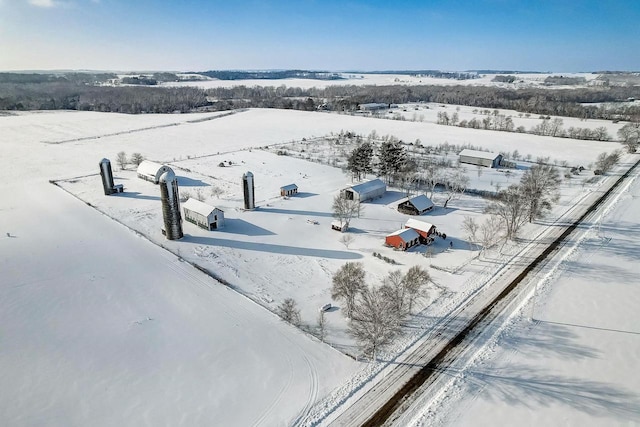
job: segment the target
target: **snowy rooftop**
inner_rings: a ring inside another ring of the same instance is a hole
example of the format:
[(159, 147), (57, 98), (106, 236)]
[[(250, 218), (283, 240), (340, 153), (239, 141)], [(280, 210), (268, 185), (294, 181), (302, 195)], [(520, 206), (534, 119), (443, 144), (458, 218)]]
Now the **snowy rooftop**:
[(290, 184), (281, 187), (281, 190), (289, 191), (290, 190), (294, 190), (298, 188), (296, 184)]
[(208, 216), (212, 212), (218, 208), (212, 206), (193, 198), (189, 198), (188, 200), (183, 203), (183, 208), (195, 212), (204, 216)]
[(398, 236), (400, 237), (406, 242), (416, 239), (420, 237), (419, 235), (414, 229), (410, 228), (404, 228), (406, 229), (401, 229), (389, 234), (388, 236)]
[(498, 153), (489, 152), (476, 150), (464, 149), (458, 154), (461, 156), (475, 157), (476, 158), (492, 160), (496, 159), (499, 155)]
[(370, 181), (355, 185), (350, 187), (350, 189), (360, 194), (380, 188), (386, 188), (386, 184), (382, 180), (378, 179), (375, 179)]
[(147, 160), (143, 160), (140, 164), (137, 169), (137, 173), (145, 175), (154, 176), (163, 168), (167, 168), (166, 166), (158, 163)]
[(409, 199), (409, 201), (418, 211), (422, 211), (433, 207), (434, 205), (432, 201), (425, 195), (419, 195)]
[(406, 221), (405, 227), (410, 227), (408, 228), (426, 232), (428, 232), (433, 226), (433, 224), (411, 218)]

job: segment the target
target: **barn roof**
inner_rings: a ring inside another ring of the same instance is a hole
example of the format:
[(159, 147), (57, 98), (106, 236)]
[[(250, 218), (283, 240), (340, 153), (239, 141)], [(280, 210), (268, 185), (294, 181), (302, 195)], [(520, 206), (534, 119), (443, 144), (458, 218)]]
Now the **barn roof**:
[(186, 202), (183, 203), (183, 208), (191, 211), (195, 212), (204, 216), (208, 216), (215, 210), (221, 210), (212, 206), (193, 198), (189, 198)]
[(481, 151), (476, 150), (464, 149), (459, 154), (459, 156), (464, 156), (483, 159), (491, 160), (495, 160), (500, 154), (491, 152)]
[(166, 168), (166, 166), (158, 163), (147, 160), (143, 160), (140, 164), (137, 169), (137, 173), (145, 175), (154, 176), (164, 167)]
[(433, 227), (434, 227), (433, 224), (411, 218), (406, 221), (405, 226), (410, 228), (411, 229), (427, 232)]
[(433, 207), (434, 205), (432, 201), (425, 195), (419, 195), (409, 199), (409, 202), (419, 211), (423, 211)]
[(286, 191), (290, 190), (294, 190), (298, 188), (296, 184), (290, 184), (288, 185), (287, 185), (280, 187), (280, 189)]
[(387, 237), (393, 236), (397, 236), (401, 238), (403, 241), (408, 242), (419, 238), (420, 236), (419, 235), (414, 229), (410, 228), (404, 228), (406, 229), (401, 229), (389, 234)]
[(362, 194), (382, 188), (386, 189), (386, 185), (381, 179), (375, 179), (370, 181), (355, 185), (350, 187), (350, 189), (358, 193), (358, 194)]

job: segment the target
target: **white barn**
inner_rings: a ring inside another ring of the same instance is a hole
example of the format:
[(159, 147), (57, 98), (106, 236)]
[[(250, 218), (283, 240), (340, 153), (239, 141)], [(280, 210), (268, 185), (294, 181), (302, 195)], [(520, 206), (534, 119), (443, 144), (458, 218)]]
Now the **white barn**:
[(476, 150), (464, 149), (459, 154), (459, 162), (462, 163), (477, 165), (491, 168), (495, 168), (499, 166), (503, 158), (501, 154)]
[(189, 198), (186, 202), (183, 203), (184, 216), (185, 220), (207, 230), (215, 230), (222, 227), (224, 224), (224, 211), (193, 198)]
[(348, 200), (355, 200), (361, 202), (371, 200), (377, 197), (380, 197), (386, 193), (386, 185), (381, 179), (375, 179), (370, 181), (355, 185), (342, 190), (342, 197)]
[(137, 169), (137, 174), (138, 178), (158, 184), (161, 176), (166, 172), (170, 170), (173, 174), (173, 170), (168, 166), (153, 162), (151, 161), (145, 160), (140, 163)]

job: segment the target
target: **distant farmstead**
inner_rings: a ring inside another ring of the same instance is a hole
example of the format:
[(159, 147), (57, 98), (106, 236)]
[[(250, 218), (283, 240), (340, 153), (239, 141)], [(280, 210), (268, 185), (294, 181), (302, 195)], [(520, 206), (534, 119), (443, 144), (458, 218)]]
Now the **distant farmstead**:
[(390, 104), (386, 103), (365, 103), (363, 104), (359, 104), (359, 109), (362, 111), (370, 111), (368, 112), (375, 111), (384, 110), (390, 108)]
[(161, 176), (166, 172), (170, 170), (173, 174), (173, 170), (168, 166), (153, 162), (151, 161), (145, 160), (140, 163), (137, 169), (137, 174), (138, 178), (158, 184)]
[(459, 162), (462, 163), (470, 164), (492, 168), (495, 168), (499, 166), (503, 158), (501, 154), (467, 149), (463, 149), (459, 154)]
[(376, 179), (349, 187), (342, 190), (342, 197), (348, 200), (353, 200), (361, 202), (367, 201), (384, 195), (386, 191), (386, 185), (381, 179)]
[(406, 250), (420, 243), (420, 235), (414, 230), (410, 228), (406, 228), (404, 229), (398, 230), (386, 236), (385, 241), (386, 244), (400, 250)]
[(398, 210), (399, 212), (411, 215), (421, 215), (432, 210), (434, 206), (433, 202), (425, 195), (418, 195), (403, 202), (398, 205)]
[(224, 224), (224, 212), (217, 208), (209, 205), (203, 202), (198, 201), (197, 199), (190, 198), (185, 202), (183, 203), (183, 207), (185, 220), (207, 230), (215, 230), (222, 227)]
[(280, 187), (280, 192), (281, 196), (285, 197), (286, 196), (291, 196), (297, 194), (298, 190), (298, 188), (296, 184), (291, 184)]

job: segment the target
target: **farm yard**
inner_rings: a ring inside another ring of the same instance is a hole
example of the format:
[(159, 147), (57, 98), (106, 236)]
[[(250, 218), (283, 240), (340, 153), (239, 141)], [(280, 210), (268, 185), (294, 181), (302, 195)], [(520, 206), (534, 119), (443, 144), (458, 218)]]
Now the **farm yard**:
[[(52, 291), (62, 287), (80, 302), (89, 299), (94, 309), (100, 305), (83, 286), (86, 271), (101, 264), (98, 284), (108, 288), (121, 279), (132, 290), (119, 284), (117, 293), (109, 292), (107, 309), (101, 308), (102, 319), (94, 319), (89, 309), (78, 314), (86, 325), (77, 325), (74, 316), (66, 317), (59, 326), (86, 333), (84, 328), (105, 327), (107, 344), (119, 344), (117, 329), (123, 315), (152, 347), (158, 339), (150, 328), (163, 322), (180, 323), (170, 333), (185, 334), (184, 360), (197, 360), (203, 353), (214, 360), (212, 348), (195, 344), (203, 340), (238, 351), (231, 343), (237, 338), (224, 328), (251, 329), (255, 323), (265, 323), (254, 336), (240, 332), (249, 351), (237, 362), (233, 353), (222, 358), (225, 364), (196, 365), (209, 372), (207, 378), (229, 384), (235, 380), (223, 374), (229, 367), (249, 385), (256, 378), (239, 373), (257, 359), (265, 375), (252, 397), (258, 402), (248, 410), (239, 402), (224, 420), (229, 424), (260, 422), (268, 424), (295, 423), (308, 413), (317, 415), (332, 402), (338, 402), (379, 372), (385, 364), (356, 364), (351, 358), (367, 360), (349, 334), (341, 302), (331, 300), (332, 275), (347, 262), (363, 262), (367, 283), (377, 285), (393, 270), (407, 271), (413, 265), (426, 269), (433, 279), (424, 297), (419, 298), (402, 336), (378, 356), (385, 361), (407, 348), (433, 324), (492, 276), (496, 265), (507, 261), (524, 242), (598, 186), (602, 177), (594, 177), (592, 166), (599, 153), (616, 151), (622, 145), (612, 141), (588, 141), (444, 126), (433, 123), (378, 119), (334, 114), (252, 109), (220, 117), (216, 114), (136, 116), (94, 113), (22, 113), (0, 118), (1, 139), (9, 156), (2, 176), (12, 191), (2, 209), (8, 234), (2, 246), (16, 246), (6, 260), (5, 295), (19, 295), (18, 308), (4, 312), (1, 320), (15, 331), (9, 338), (15, 345), (1, 374), (10, 388), (20, 381), (9, 369), (24, 373), (34, 367), (19, 361), (21, 331), (38, 326), (19, 314), (19, 308), (36, 303), (45, 321), (60, 309), (77, 310), (56, 299), (50, 304), (28, 288), (12, 288), (49, 280)], [(466, 164), (462, 170), (468, 180), (465, 190), (449, 200), (443, 190), (389, 185), (383, 196), (363, 203), (364, 208), (345, 234), (332, 229), (332, 201), (341, 190), (357, 183), (345, 168), (350, 151), (373, 133), (376, 147), (388, 136), (402, 141), (407, 153), (419, 161), (434, 160), (448, 170), (457, 167), (457, 152), (464, 148), (521, 154), (514, 168), (482, 168)], [(561, 167), (560, 199), (546, 220), (524, 226), (521, 240), (484, 248), (470, 241), (462, 226), (466, 216), (482, 220), (488, 201), (477, 193), (494, 192), (516, 182), (539, 156)], [(158, 185), (137, 178), (135, 166), (116, 168), (117, 152), (142, 153), (148, 159), (170, 166), (177, 176), (182, 199), (199, 198), (224, 212), (224, 226), (211, 232), (184, 221), (184, 239), (169, 242), (161, 233), (162, 217)], [(385, 236), (402, 228), (410, 217), (432, 224), (447, 236), (402, 252), (384, 245)], [(108, 396), (117, 407), (154, 409), (164, 404), (162, 395), (127, 403), (117, 395), (123, 384), (110, 381), (107, 373), (96, 372), (89, 380), (115, 389)], [(187, 404), (184, 398), (212, 393), (203, 382), (178, 384), (178, 400), (188, 413), (200, 404), (215, 414), (207, 399)], [(431, 211), (416, 217), (399, 212), (397, 208), (409, 195), (426, 194), (436, 203)], [(286, 298), (293, 298), (300, 308), (302, 333), (271, 315)], [(124, 192), (105, 197), (97, 164), (104, 156), (111, 159), (116, 184), (124, 185)], [(250, 171), (254, 174), (256, 210), (244, 210), (241, 176)], [(157, 369), (185, 369), (183, 363), (172, 365), (172, 349), (163, 346), (151, 365)], [(316, 338), (318, 309), (330, 302), (325, 343)], [(70, 271), (55, 267), (65, 253), (89, 264)], [(37, 366), (49, 373), (64, 365), (61, 375), (87, 380), (59, 358), (56, 365)], [(125, 368), (144, 350), (116, 346)], [(39, 209), (49, 213), (52, 221), (30, 224), (27, 213)], [(69, 405), (81, 392), (63, 388), (54, 398)], [(157, 385), (151, 374), (142, 378), (138, 393), (153, 390)], [(26, 280), (23, 273), (38, 258), (43, 271)], [(129, 297), (149, 308), (126, 316)], [(196, 271), (194, 265), (252, 301), (242, 297)], [(281, 197), (281, 186), (297, 184), (298, 194)], [(286, 364), (280, 363), (287, 340), (295, 343)], [(116, 262), (128, 266), (128, 272), (108, 269), (112, 254)], [(57, 336), (42, 336), (43, 342), (32, 346), (54, 346)], [(45, 243), (36, 256), (28, 251), (39, 240)], [(81, 365), (89, 360), (78, 354), (69, 363)], [(173, 272), (166, 272), (155, 259), (164, 259)], [(35, 421), (52, 414), (43, 407)], [(586, 170), (567, 174), (573, 166), (584, 166)], [(96, 403), (88, 402), (85, 411), (89, 414)], [(174, 310), (168, 302), (174, 300), (181, 308)], [(208, 322), (221, 324), (210, 332)], [(34, 372), (34, 383), (45, 380)], [(81, 255), (82, 248), (97, 259)], [(48, 262), (45, 253), (57, 253)]]

